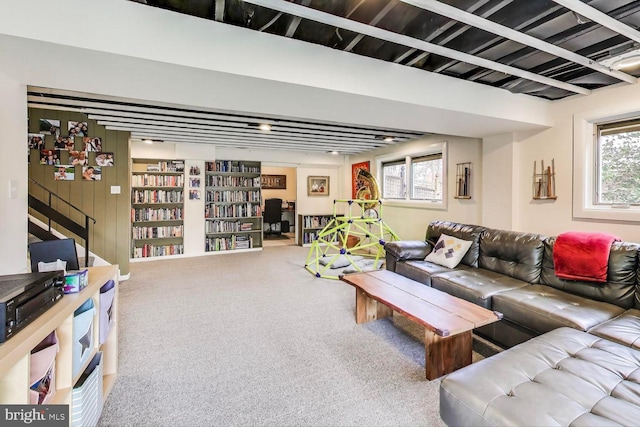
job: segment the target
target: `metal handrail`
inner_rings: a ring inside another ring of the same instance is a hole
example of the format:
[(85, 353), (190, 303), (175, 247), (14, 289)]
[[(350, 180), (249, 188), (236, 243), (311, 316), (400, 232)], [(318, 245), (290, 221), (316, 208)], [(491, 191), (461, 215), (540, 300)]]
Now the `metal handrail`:
[[(96, 219), (87, 214), (80, 209), (51, 191), (38, 182), (29, 177), (29, 181), (46, 191), (48, 195), (48, 205), (45, 207), (43, 202), (31, 195), (29, 197), (30, 200), (29, 205), (47, 216), (48, 224), (48, 232), (51, 233), (51, 215), (56, 217), (64, 222), (68, 221), (67, 226), (63, 223), (61, 224), (57, 221), (60, 225), (75, 233), (85, 241), (85, 267), (88, 267), (89, 259), (89, 246), (90, 242), (89, 235), (89, 220), (93, 221), (94, 225), (96, 223)], [(73, 220), (52, 207), (52, 196), (64, 203), (78, 212), (83, 215), (85, 219), (83, 227)], [(39, 206), (43, 210), (39, 210), (34, 206)], [(46, 215), (47, 210), (50, 214)], [(32, 206), (32, 198), (34, 205)], [(82, 230), (82, 234), (78, 232)]]

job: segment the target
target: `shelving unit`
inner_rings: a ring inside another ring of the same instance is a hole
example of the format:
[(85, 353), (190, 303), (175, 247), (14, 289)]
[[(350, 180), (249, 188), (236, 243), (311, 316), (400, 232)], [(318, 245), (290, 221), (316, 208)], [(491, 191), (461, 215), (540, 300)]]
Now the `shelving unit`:
[(205, 252), (223, 252), (237, 250), (258, 250), (262, 247), (263, 229), (261, 201), (261, 162), (221, 160), (205, 163)]
[(310, 247), (319, 231), (321, 231), (329, 222), (333, 218), (333, 214), (326, 214), (324, 215), (298, 215), (298, 222), (300, 231), (297, 239), (298, 245), (305, 247)]
[(471, 162), (467, 162), (463, 163), (456, 164), (456, 194), (453, 198), (460, 199), (471, 199)]
[[(118, 269), (116, 265), (89, 268), (87, 287), (78, 293), (64, 295), (62, 299), (0, 346), (0, 404), (29, 404), (31, 350), (55, 330), (59, 348), (56, 358), (54, 375), (55, 379), (50, 386), (56, 390), (49, 404), (69, 404), (70, 425), (78, 420), (73, 420), (74, 408), (73, 391), (90, 361), (98, 352), (102, 353), (101, 367), (102, 375), (99, 381), (102, 385), (102, 401), (97, 402), (98, 409), (102, 407), (112, 389), (116, 379), (118, 366)], [(96, 309), (93, 316), (92, 331), (93, 338), (89, 356), (76, 375), (72, 372), (74, 312), (90, 298)], [(101, 307), (100, 288), (110, 280), (114, 280), (114, 297), (109, 307)], [(110, 309), (110, 328), (105, 340), (100, 345), (100, 311)]]
[(557, 198), (555, 187), (555, 162), (553, 158), (551, 161), (551, 165), (545, 168), (544, 160), (541, 160), (541, 170), (539, 174), (537, 171), (536, 161), (534, 161), (532, 187), (532, 198), (535, 200), (556, 200)]
[(132, 249), (131, 258), (136, 259), (158, 257), (183, 254), (184, 250), (183, 238), (184, 232), (183, 216), (184, 208), (184, 160), (132, 159), (131, 196), (131, 224)]

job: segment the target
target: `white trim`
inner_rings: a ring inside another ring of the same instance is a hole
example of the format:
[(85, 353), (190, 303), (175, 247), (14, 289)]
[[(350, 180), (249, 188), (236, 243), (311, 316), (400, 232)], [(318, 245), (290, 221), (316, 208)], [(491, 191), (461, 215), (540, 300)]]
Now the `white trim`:
[[(374, 160), (376, 164), (376, 178), (379, 183), (383, 183), (382, 174), (382, 163), (395, 160), (402, 160), (404, 157), (407, 167), (407, 193), (404, 200), (398, 199), (381, 199), (384, 206), (400, 207), (420, 209), (447, 210), (448, 203), (448, 158), (447, 141), (430, 144), (427, 149), (416, 152), (401, 152), (403, 151), (376, 156)], [(442, 201), (415, 200), (410, 198), (410, 192), (411, 184), (410, 180), (411, 174), (411, 160), (420, 157), (438, 153), (442, 153), (443, 168), (442, 187)]]
[(597, 141), (597, 124), (623, 120), (640, 116), (639, 110), (619, 112), (615, 114), (603, 111), (594, 111), (574, 115), (573, 122), (573, 218), (583, 219), (602, 220), (634, 222), (640, 222), (640, 206), (633, 206), (623, 209), (614, 205), (595, 205), (594, 200), (595, 148)]

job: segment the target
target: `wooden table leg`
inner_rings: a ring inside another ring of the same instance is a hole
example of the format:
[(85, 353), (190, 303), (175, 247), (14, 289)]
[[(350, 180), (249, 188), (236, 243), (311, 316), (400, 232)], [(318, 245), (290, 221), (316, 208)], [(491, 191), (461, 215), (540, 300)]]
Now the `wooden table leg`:
[(425, 357), (426, 377), (429, 381), (435, 379), (468, 365), (472, 363), (472, 331), (463, 332), (449, 337), (443, 337), (439, 336), (432, 331), (425, 328)]
[(381, 303), (370, 297), (360, 289), (356, 287), (356, 323), (359, 324), (386, 317), (392, 316), (393, 310), (384, 304)]

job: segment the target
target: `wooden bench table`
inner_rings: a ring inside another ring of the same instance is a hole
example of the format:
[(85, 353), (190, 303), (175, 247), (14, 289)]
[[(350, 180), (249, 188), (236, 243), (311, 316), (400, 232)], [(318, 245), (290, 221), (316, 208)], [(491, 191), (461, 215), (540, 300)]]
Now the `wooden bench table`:
[(340, 280), (356, 287), (356, 323), (360, 324), (392, 315), (395, 311), (425, 327), (425, 356), (426, 378), (431, 380), (471, 364), (472, 358), (472, 329), (486, 325), (501, 319), (502, 315), (446, 293), (422, 284), (387, 270), (341, 275)]

